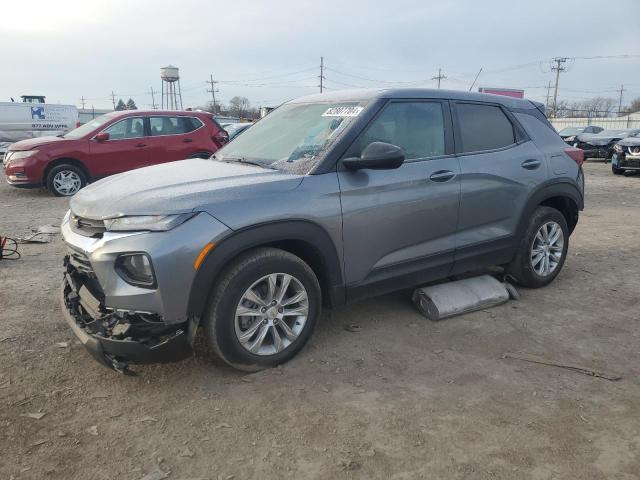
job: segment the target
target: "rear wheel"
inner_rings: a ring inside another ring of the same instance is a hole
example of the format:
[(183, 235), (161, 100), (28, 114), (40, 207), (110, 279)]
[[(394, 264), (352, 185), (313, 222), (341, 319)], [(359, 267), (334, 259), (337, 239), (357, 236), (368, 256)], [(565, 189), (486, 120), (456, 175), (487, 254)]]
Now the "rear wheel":
[(72, 196), (85, 186), (87, 182), (86, 174), (77, 166), (70, 164), (60, 164), (52, 168), (47, 174), (46, 183), (47, 189), (56, 196)]
[(516, 256), (508, 268), (508, 272), (521, 285), (532, 288), (537, 288), (545, 286), (552, 282), (559, 273), (562, 268), (567, 255), (569, 235), (566, 219), (558, 210), (548, 207), (542, 206), (537, 208), (530, 219), (529, 224), (518, 249)]
[(213, 290), (203, 323), (207, 344), (214, 354), (235, 368), (247, 371), (254, 371), (284, 363), (296, 355), (310, 337), (321, 311), (321, 294), (318, 281), (312, 269), (301, 259), (285, 251), (272, 248), (261, 248), (242, 255), (226, 268)]

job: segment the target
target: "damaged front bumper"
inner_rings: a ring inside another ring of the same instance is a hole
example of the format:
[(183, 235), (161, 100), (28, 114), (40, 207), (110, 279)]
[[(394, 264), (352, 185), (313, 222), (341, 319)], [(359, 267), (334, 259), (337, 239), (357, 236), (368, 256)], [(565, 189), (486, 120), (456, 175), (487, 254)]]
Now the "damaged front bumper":
[[(61, 232), (68, 251), (64, 261), (64, 274), (60, 295), (65, 319), (81, 342), (100, 363), (120, 371), (126, 370), (127, 364), (164, 363), (182, 360), (191, 354), (198, 319), (189, 314), (188, 301), (196, 273), (194, 263), (204, 245), (227, 233), (228, 228), (206, 213), (202, 213), (169, 231), (155, 232), (111, 232), (98, 228), (100, 221), (83, 219), (81, 232), (69, 222), (70, 214), (62, 221)], [(118, 270), (118, 259), (131, 253), (144, 254), (153, 265), (154, 285), (142, 287), (132, 284)]]
[(128, 364), (163, 363), (179, 361), (189, 357), (192, 352), (191, 344), (187, 336), (188, 322), (182, 325), (168, 327), (150, 315), (145, 318), (145, 314), (110, 311), (106, 310), (99, 294), (94, 294), (87, 284), (82, 283), (82, 274), (78, 274), (66, 257), (67, 271), (64, 276), (60, 299), (65, 320), (76, 336), (94, 358), (104, 365), (121, 372), (126, 371)]

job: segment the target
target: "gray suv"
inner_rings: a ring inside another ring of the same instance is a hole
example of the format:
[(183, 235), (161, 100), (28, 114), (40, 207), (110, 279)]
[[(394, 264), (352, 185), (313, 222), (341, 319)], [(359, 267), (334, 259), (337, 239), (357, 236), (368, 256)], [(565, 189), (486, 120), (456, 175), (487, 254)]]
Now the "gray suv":
[(564, 143), (545, 117), (541, 105), (525, 100), (475, 93), (419, 89), (340, 91), (301, 98), (282, 105), (209, 159), (192, 159), (138, 169), (96, 182), (73, 197), (61, 228), (68, 250), (61, 299), (68, 324), (97, 361), (123, 372), (129, 363), (172, 362), (190, 355), (198, 326), (211, 352), (236, 368), (250, 371), (276, 365), (293, 357), (310, 337), (323, 306), (336, 306), (375, 295), (440, 280), (472, 270), (498, 265), (524, 287), (545, 287), (558, 275), (566, 258), (569, 239), (584, 203), (583, 152)]

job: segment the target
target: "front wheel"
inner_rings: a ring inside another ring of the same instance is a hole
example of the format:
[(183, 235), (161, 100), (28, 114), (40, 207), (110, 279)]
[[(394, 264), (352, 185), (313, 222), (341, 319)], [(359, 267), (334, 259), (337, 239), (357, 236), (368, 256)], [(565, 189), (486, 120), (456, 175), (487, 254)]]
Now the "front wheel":
[(255, 371), (284, 363), (296, 355), (310, 337), (321, 311), (321, 293), (318, 281), (312, 269), (298, 257), (288, 252), (273, 248), (260, 248), (242, 255), (226, 268), (213, 289), (203, 323), (206, 342), (214, 354), (233, 367), (245, 371)]
[(49, 191), (56, 196), (72, 196), (85, 186), (87, 182), (86, 174), (81, 169), (74, 165), (70, 164), (62, 164), (54, 166), (48, 173), (46, 179), (46, 186)]
[(615, 175), (621, 175), (625, 173), (625, 169), (623, 169), (619, 168), (614, 165), (612, 165), (612, 173)]
[(532, 288), (539, 288), (547, 285), (554, 280), (562, 268), (568, 251), (569, 235), (566, 220), (561, 212), (553, 208), (540, 206), (534, 212), (530, 219), (529, 224), (519, 246), (516, 256), (508, 268), (508, 273), (521, 285)]

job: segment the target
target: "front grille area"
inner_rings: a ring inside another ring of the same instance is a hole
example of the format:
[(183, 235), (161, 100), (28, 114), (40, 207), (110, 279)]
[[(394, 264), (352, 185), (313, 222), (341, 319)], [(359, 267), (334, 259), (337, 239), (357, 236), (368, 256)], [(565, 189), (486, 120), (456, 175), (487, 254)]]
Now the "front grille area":
[(72, 213), (69, 222), (72, 231), (81, 235), (89, 237), (95, 237), (100, 238), (106, 230), (104, 223), (104, 221), (90, 219), (78, 216)]
[(81, 251), (74, 248), (67, 244), (68, 250), (68, 254), (69, 262), (77, 271), (88, 275), (93, 274), (93, 270), (90, 262), (87, 256)]

